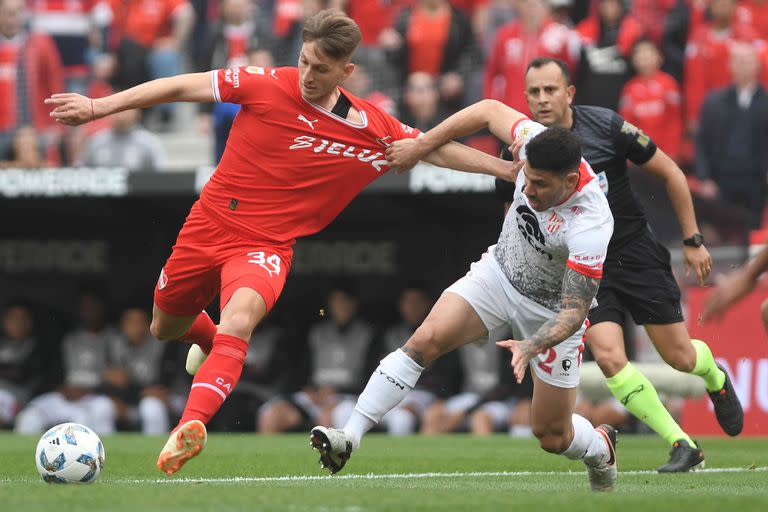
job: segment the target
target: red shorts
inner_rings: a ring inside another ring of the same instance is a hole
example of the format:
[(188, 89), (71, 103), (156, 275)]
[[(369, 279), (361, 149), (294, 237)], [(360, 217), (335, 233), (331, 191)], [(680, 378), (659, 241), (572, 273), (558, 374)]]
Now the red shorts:
[(155, 304), (163, 311), (174, 316), (195, 316), (211, 303), (217, 293), (221, 293), (220, 308), (224, 308), (234, 292), (239, 288), (248, 287), (259, 293), (264, 300), (268, 311), (273, 307), (283, 288), (291, 265), (292, 249), (290, 245), (250, 241), (223, 229), (208, 218), (199, 203), (195, 202), (180, 232), (171, 254), (160, 274), (154, 293)]

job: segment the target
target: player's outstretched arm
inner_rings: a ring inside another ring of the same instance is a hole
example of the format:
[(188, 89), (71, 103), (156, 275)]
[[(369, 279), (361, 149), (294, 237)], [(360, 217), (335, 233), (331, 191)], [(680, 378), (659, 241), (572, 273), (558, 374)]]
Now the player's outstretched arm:
[(745, 296), (753, 290), (759, 278), (768, 268), (768, 245), (762, 249), (760, 253), (747, 263), (744, 267), (718, 279), (716, 288), (707, 298), (702, 316), (702, 321), (706, 322), (712, 319), (720, 319), (731, 305)]
[(438, 166), (470, 173), (478, 173), (487, 174), (512, 182), (516, 180), (519, 167), (513, 162), (503, 160), (456, 142), (449, 141), (424, 157), (424, 160)]
[(76, 93), (66, 93), (54, 94), (43, 102), (54, 108), (49, 115), (59, 123), (72, 126), (79, 125), (125, 110), (150, 107), (160, 103), (181, 102), (212, 102), (214, 98), (210, 72), (185, 74), (153, 80), (112, 95), (101, 98), (92, 99)]
[[(699, 232), (690, 192), (687, 181), (683, 172), (675, 162), (659, 148), (650, 159), (640, 167), (646, 171), (662, 180), (665, 184), (667, 192), (679, 222), (684, 239), (688, 238)], [(696, 274), (699, 284), (703, 286), (710, 273), (712, 265), (711, 257), (704, 245), (697, 247), (684, 246), (683, 253), (687, 275), (692, 269)]]
[(395, 142), (387, 153), (387, 157), (392, 165), (404, 170), (409, 169), (421, 160), (441, 146), (454, 139), (469, 135), (486, 128), (490, 130), (493, 134), (507, 143), (512, 144), (512, 127), (518, 121), (528, 117), (498, 101), (486, 99), (467, 107), (451, 116), (418, 138), (415, 144), (402, 145), (399, 141)]
[(567, 339), (580, 328), (587, 316), (589, 309), (598, 290), (600, 279), (587, 276), (568, 267), (564, 273), (560, 313), (542, 325), (530, 339), (520, 341), (514, 340), (499, 341), (496, 345), (510, 349), (513, 353), (512, 364), (518, 382), (522, 382), (528, 363), (532, 358)]

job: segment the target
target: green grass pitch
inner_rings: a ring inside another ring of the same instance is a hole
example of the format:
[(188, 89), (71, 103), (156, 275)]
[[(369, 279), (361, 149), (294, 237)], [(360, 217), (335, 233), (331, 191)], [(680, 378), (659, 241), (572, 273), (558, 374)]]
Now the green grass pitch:
[(689, 512), (725, 512), (768, 511), (768, 439), (702, 439), (708, 469), (704, 472), (676, 475), (658, 475), (652, 470), (666, 461), (668, 449), (659, 438), (648, 436), (619, 436), (619, 481), (613, 493), (597, 494), (590, 492), (582, 464), (542, 452), (534, 439), (522, 440), (499, 436), (476, 438), (464, 435), (394, 438), (378, 434), (367, 436), (342, 473), (331, 478), (319, 467), (317, 454), (308, 447), (308, 435), (256, 436), (211, 433), (206, 449), (173, 477), (166, 477), (153, 466), (165, 439), (124, 434), (105, 438), (106, 464), (99, 481), (91, 485), (48, 485), (39, 479), (34, 465), (35, 438), (0, 433), (0, 511), (73, 510), (95, 512), (206, 511), (357, 512), (380, 511), (554, 511)]

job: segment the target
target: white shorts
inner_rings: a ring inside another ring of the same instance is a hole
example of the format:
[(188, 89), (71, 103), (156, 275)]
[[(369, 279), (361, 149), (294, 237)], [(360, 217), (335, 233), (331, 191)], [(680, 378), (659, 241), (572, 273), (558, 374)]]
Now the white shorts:
[[(514, 340), (528, 339), (547, 321), (554, 317), (556, 313), (520, 294), (507, 279), (496, 260), (490, 253), (485, 252), (479, 261), (472, 263), (468, 273), (444, 291), (459, 295), (469, 303), (479, 316), (488, 330), (490, 340), (504, 339), (510, 329)], [(586, 327), (586, 321), (572, 336), (530, 361), (530, 366), (541, 380), (556, 387), (567, 388), (576, 388), (579, 381), (579, 369)]]

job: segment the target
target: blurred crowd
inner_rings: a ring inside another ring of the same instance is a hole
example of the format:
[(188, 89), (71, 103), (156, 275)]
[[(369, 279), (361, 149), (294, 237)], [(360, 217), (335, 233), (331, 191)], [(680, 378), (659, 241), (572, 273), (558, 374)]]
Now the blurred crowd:
[[(184, 369), (188, 343), (158, 341), (149, 333), (150, 313), (139, 304), (128, 304), (113, 313), (108, 301), (98, 288), (83, 288), (77, 303), (77, 311), (68, 327), (51, 329), (38, 308), (22, 300), (10, 300), (0, 313), (0, 428), (28, 434), (41, 433), (54, 424), (70, 421), (86, 424), (102, 435), (120, 431), (140, 431), (147, 434), (165, 434), (181, 415), (192, 378)], [(303, 431), (317, 424), (343, 426), (370, 374), (384, 355), (402, 346), (427, 315), (434, 301), (429, 291), (419, 283), (404, 285), (395, 305), (397, 320), (390, 324), (374, 325), (361, 314), (361, 305), (353, 281), (339, 280), (330, 287), (326, 305), (316, 323), (297, 329), (294, 322), (281, 321), (279, 309), (257, 328), (250, 343), (241, 380), (210, 425), (210, 430), (271, 433)], [(510, 368), (510, 353), (487, 342), (468, 345), (435, 361), (403, 403), (384, 417), (379, 429), (393, 435), (469, 432), (480, 436), (503, 431), (515, 436), (531, 436), (530, 413), (532, 386), (529, 375), (518, 385)], [(610, 421), (620, 426), (630, 421), (626, 411), (613, 399), (601, 403), (579, 400), (578, 410), (593, 421)]]
[[(567, 62), (575, 79), (575, 102), (612, 108), (646, 132), (689, 173), (692, 191), (704, 198), (719, 199), (750, 209), (752, 227), (762, 226), (766, 188), (768, 117), (768, 0), (0, 0), (0, 168), (78, 166), (158, 170), (165, 167), (166, 156), (156, 134), (189, 129), (189, 123), (179, 123), (175, 105), (163, 105), (144, 112), (128, 112), (65, 131), (51, 121), (42, 100), (55, 92), (74, 91), (97, 98), (148, 80), (188, 72), (243, 65), (275, 66), (296, 65), (303, 19), (326, 7), (344, 8), (361, 26), (363, 41), (355, 57), (358, 69), (344, 85), (353, 93), (387, 110), (418, 129), (427, 130), (457, 109), (483, 98), (495, 98), (527, 113), (523, 77), (527, 65), (535, 56), (553, 56)], [(196, 136), (214, 138), (212, 162), (219, 161), (238, 105), (213, 104), (200, 107)], [(465, 142), (494, 154), (499, 144), (486, 134)]]

